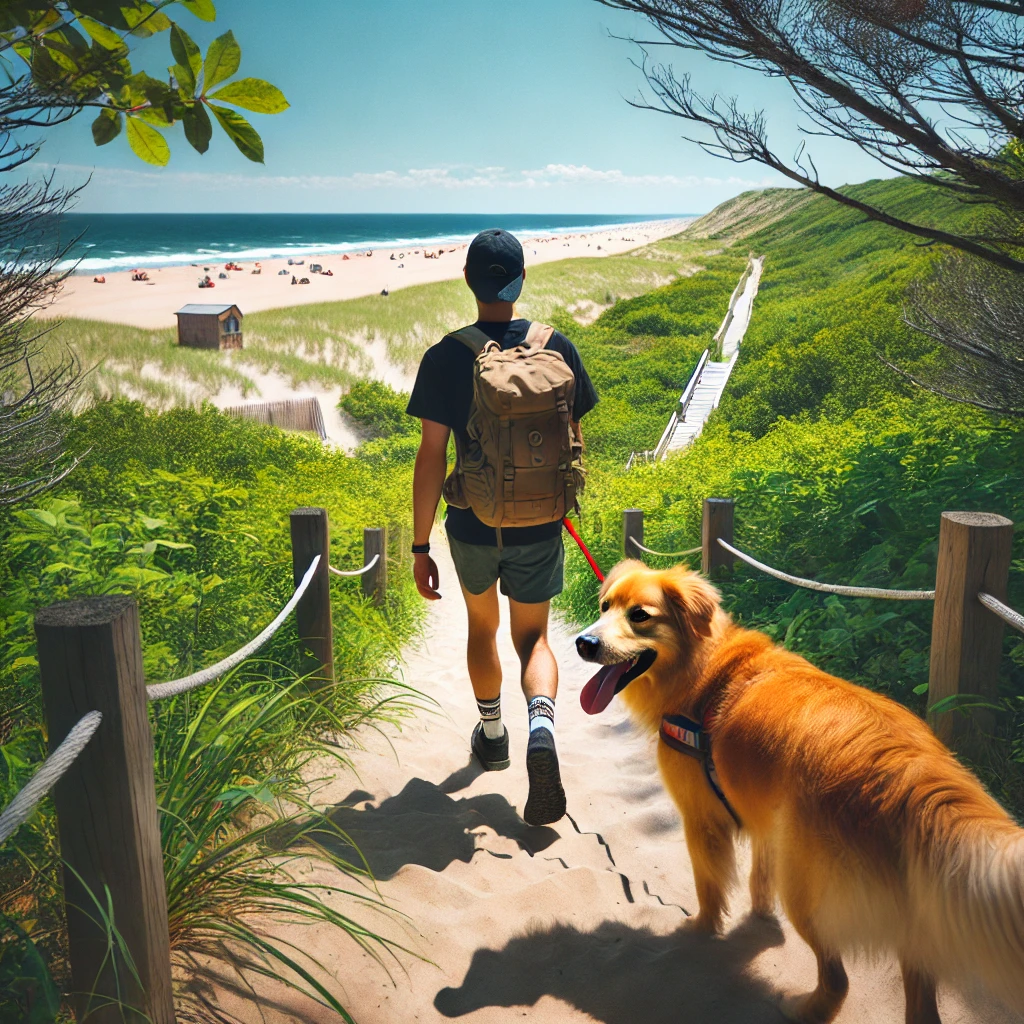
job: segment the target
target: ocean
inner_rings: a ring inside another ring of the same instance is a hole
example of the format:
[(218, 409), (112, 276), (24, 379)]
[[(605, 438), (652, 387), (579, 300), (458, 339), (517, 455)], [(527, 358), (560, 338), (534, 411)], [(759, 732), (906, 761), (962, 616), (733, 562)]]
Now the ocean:
[(314, 254), (342, 253), (362, 249), (417, 245), (467, 240), (484, 228), (499, 227), (524, 235), (564, 233), (643, 221), (683, 217), (687, 214), (642, 215), (444, 214), (88, 214), (66, 214), (61, 220), (60, 237), (77, 239), (61, 267), (76, 265), (81, 274), (229, 259), (254, 260)]

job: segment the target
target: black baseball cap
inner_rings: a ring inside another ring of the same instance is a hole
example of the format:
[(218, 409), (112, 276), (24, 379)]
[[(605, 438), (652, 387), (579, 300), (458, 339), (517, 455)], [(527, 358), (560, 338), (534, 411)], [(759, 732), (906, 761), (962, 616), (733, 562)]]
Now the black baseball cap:
[(468, 285), (478, 300), (485, 303), (492, 303), (501, 301), (514, 302), (522, 291), (524, 264), (524, 256), (521, 244), (512, 234), (502, 229), (489, 229), (479, 233), (469, 245), (466, 258), (466, 277)]

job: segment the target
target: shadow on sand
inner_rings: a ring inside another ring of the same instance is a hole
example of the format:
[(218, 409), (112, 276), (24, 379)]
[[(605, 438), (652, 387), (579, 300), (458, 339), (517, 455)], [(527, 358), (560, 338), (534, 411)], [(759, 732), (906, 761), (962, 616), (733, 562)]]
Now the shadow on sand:
[[(473, 831), (485, 826), (516, 843), (531, 856), (546, 849), (559, 839), (559, 833), (552, 828), (527, 826), (503, 795), (485, 794), (454, 800), (450, 794), (466, 787), (481, 771), (472, 762), (437, 785), (415, 777), (396, 796), (385, 799), (377, 807), (371, 803), (359, 810), (355, 805), (372, 801), (372, 795), (360, 790), (354, 791), (329, 813), (329, 817), (354, 843), (377, 879), (388, 880), (404, 865), (416, 864), (441, 873), (455, 859), (468, 863), (478, 851)], [(354, 864), (361, 864), (361, 858), (339, 837), (321, 833), (316, 837), (325, 847)]]
[(747, 965), (759, 952), (785, 942), (781, 928), (775, 923), (749, 917), (721, 940), (682, 930), (664, 937), (617, 922), (605, 922), (589, 933), (564, 924), (515, 938), (500, 951), (477, 949), (461, 987), (440, 989), (433, 1006), (446, 1017), (459, 1017), (485, 1007), (533, 1006), (543, 995), (552, 995), (607, 1024), (781, 1024), (785, 1020), (776, 1006), (776, 989), (750, 972)]

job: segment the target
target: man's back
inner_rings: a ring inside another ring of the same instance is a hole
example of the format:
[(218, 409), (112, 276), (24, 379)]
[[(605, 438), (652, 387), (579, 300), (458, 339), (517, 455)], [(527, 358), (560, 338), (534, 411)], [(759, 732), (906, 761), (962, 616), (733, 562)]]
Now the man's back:
[[(426, 351), (423, 357), (407, 410), (410, 415), (440, 423), (458, 433), (464, 446), (467, 440), (466, 429), (472, 404), (474, 354), (466, 345), (449, 335)], [(574, 418), (578, 420), (593, 408), (597, 401), (597, 394), (573, 343), (560, 332), (555, 331), (545, 347), (560, 354), (575, 376)], [(469, 544), (497, 544), (495, 530), (481, 522), (471, 510), (448, 506), (447, 526), (450, 536)], [(519, 345), (526, 337), (531, 322), (519, 317), (510, 321), (496, 322), (479, 321), (473, 325), (506, 350)], [(521, 545), (549, 539), (560, 534), (560, 521), (535, 526), (502, 528), (502, 544)]]

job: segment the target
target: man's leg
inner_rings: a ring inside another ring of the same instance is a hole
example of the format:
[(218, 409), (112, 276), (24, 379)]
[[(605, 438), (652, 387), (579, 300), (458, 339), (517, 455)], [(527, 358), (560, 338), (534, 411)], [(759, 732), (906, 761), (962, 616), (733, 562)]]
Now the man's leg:
[(511, 636), (521, 663), (521, 683), (524, 694), (528, 702), (536, 696), (548, 697), (553, 701), (557, 695), (558, 673), (557, 664), (547, 640), (550, 601), (531, 604), (522, 603), (509, 598)]
[(467, 609), (468, 621), (467, 664), (471, 682), (477, 701), (492, 701), (500, 696), (502, 676), (496, 641), (496, 636), (499, 625), (499, 606), (496, 582), (481, 594), (473, 595), (463, 585), (462, 590)]
[(554, 738), (554, 703), (557, 692), (558, 673), (556, 661), (547, 641), (549, 602), (524, 603), (509, 599), (511, 635), (521, 663), (521, 684), (529, 707), (530, 729), (526, 760), (529, 780), (529, 794), (523, 813), (524, 820), (531, 825), (551, 824), (564, 816), (566, 807)]
[(481, 718), (471, 737), (471, 748), (485, 770), (502, 770), (509, 767), (508, 734), (502, 722), (500, 704), (501, 672), (496, 643), (499, 615), (497, 588), (499, 557), (496, 548), (466, 544), (449, 536), (449, 545), (467, 609), (468, 625), (467, 665)]
[(471, 748), (483, 768), (490, 771), (509, 768), (508, 734), (501, 720), (500, 697), (502, 677), (496, 642), (496, 635), (499, 624), (497, 584), (493, 584), (481, 594), (474, 594), (462, 586), (468, 618), (467, 665), (481, 720), (475, 728), (471, 740)]

